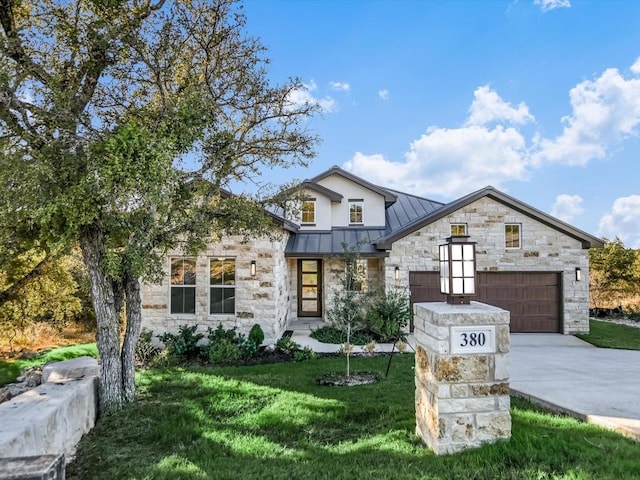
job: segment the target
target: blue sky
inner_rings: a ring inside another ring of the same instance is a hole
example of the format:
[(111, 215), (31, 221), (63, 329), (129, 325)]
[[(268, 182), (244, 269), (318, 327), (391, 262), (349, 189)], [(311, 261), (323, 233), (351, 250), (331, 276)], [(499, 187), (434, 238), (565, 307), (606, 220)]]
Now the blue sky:
[(324, 113), (310, 120), (308, 127), (323, 139), (309, 168), (266, 173), (267, 180), (275, 182), (309, 178), (336, 164), (379, 185), (446, 202), (490, 185), (594, 235), (621, 238), (626, 246), (640, 249), (640, 1), (523, 0), (459, 1), (395, 0), (244, 0), (248, 34), (258, 38), (268, 49), (270, 79), (278, 84), (295, 75), (307, 85), (292, 101), (319, 101)]

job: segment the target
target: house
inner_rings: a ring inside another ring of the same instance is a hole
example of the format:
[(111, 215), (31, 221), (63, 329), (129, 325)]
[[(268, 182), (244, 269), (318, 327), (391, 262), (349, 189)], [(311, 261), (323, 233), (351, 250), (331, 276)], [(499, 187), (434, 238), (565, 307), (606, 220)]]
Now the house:
[(477, 300), (510, 310), (512, 332), (557, 332), (567, 334), (588, 332), (589, 279), (588, 248), (603, 247), (601, 240), (532, 207), (492, 187), (487, 187), (447, 204), (377, 186), (338, 167), (334, 167), (301, 184), (305, 194), (294, 216), (275, 215), (281, 228), (280, 238), (257, 238), (248, 242), (232, 236), (222, 238), (195, 257), (185, 257), (177, 250), (166, 259), (164, 280), (159, 284), (145, 284), (142, 289), (143, 327), (156, 332), (175, 331), (183, 324), (215, 327), (220, 323), (246, 333), (256, 323), (262, 327), (267, 339), (276, 339), (302, 317), (325, 318), (345, 267), (341, 259), (343, 244), (360, 246), (359, 267), (371, 286), (380, 288), (403, 287), (410, 293), (412, 302), (445, 301), (439, 290), (438, 245), (451, 235), (468, 235), (476, 244), (477, 280)]

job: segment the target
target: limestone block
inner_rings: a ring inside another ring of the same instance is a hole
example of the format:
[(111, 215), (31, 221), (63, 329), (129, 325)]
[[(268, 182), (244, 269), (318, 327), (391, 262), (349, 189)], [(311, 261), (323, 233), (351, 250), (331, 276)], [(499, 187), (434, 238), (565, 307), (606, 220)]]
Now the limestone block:
[(507, 353), (502, 354), (498, 354), (494, 355), (493, 379), (497, 381), (508, 380), (510, 376), (510, 368), (509, 357)]
[(509, 438), (511, 435), (511, 419), (509, 411), (498, 411), (486, 413), (478, 413), (476, 416), (476, 423), (477, 427), (476, 431), (477, 439), (482, 441), (495, 440), (502, 438)]
[(472, 382), (485, 381), (489, 379), (488, 357), (484, 355), (468, 355), (466, 356), (446, 356), (438, 358), (435, 369), (435, 376), (438, 382)]
[(57, 455), (23, 456), (18, 457), (0, 458), (0, 480), (64, 480), (65, 476), (65, 458), (62, 453)]
[(3, 456), (20, 456), (64, 453), (68, 460), (72, 458), (76, 445), (82, 436), (94, 426), (97, 413), (98, 376), (85, 376), (85, 378), (45, 383), (28, 392), (0, 405), (0, 416), (3, 420), (0, 424), (0, 450)]
[(499, 353), (508, 353), (510, 350), (510, 332), (509, 325), (496, 325), (496, 351)]
[(438, 406), (439, 406), (438, 413), (441, 414), (470, 412), (487, 411), (492, 411), (495, 407), (495, 399), (492, 397), (482, 397), (478, 398), (463, 398), (457, 399), (453, 398), (449, 399), (439, 399)]
[(59, 362), (51, 363), (44, 366), (42, 372), (42, 382), (56, 382), (64, 380), (81, 378), (94, 375), (99, 375), (99, 366), (95, 358), (87, 356), (83, 356)]

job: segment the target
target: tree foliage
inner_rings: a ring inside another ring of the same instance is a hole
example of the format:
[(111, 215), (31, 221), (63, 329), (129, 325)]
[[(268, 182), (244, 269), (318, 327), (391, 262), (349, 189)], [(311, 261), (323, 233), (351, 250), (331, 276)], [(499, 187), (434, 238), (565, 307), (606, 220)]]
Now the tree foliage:
[(82, 307), (81, 300), (77, 294), (78, 284), (71, 272), (78, 269), (77, 259), (70, 255), (60, 257), (46, 263), (42, 263), (43, 257), (32, 251), (13, 259), (14, 263), (11, 270), (0, 273), (0, 288), (4, 288), (10, 285), (14, 285), (14, 277), (24, 278), (23, 272), (33, 271), (33, 265), (44, 265), (28, 282), (14, 289), (10, 297), (0, 305), (0, 343), (5, 344), (12, 350), (14, 339), (21, 333), (33, 322), (47, 323), (57, 329), (61, 329), (68, 321), (76, 319), (81, 312)]
[[(224, 188), (237, 181), (259, 183), (262, 170), (301, 164), (312, 157), (316, 138), (307, 132), (304, 121), (318, 106), (292, 103), (291, 94), (303, 86), (295, 79), (274, 87), (267, 82), (265, 48), (246, 34), (241, 6), (230, 0), (42, 0), (32, 3), (15, 0), (0, 0), (0, 201), (0, 235), (15, 238), (20, 247), (36, 243), (45, 253), (78, 242), (89, 277), (97, 325), (97, 341), (102, 363), (99, 410), (107, 415), (133, 399), (134, 351), (140, 332), (140, 278), (158, 278), (164, 252), (179, 247), (192, 252), (225, 233), (267, 232), (270, 223), (262, 199), (228, 195)], [(124, 338), (120, 338), (119, 314), (126, 304), (127, 320)]]
[(640, 291), (640, 251), (626, 248), (620, 239), (616, 238), (612, 240), (605, 239), (605, 244), (603, 248), (589, 250), (591, 303), (594, 307), (617, 306), (621, 304), (623, 299), (629, 295), (636, 294)]

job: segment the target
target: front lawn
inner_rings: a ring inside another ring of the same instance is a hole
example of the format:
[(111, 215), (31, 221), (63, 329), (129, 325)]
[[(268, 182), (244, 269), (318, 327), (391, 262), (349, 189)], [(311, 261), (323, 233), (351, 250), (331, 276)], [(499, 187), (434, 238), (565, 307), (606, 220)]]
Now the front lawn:
[[(68, 479), (340, 479), (601, 479), (640, 478), (639, 448), (637, 443), (611, 432), (567, 418), (550, 415), (521, 400), (513, 400), (513, 439), (457, 455), (435, 457), (414, 434), (414, 357), (406, 354), (394, 357), (389, 376), (376, 384), (353, 387), (326, 387), (315, 384), (316, 378), (330, 371), (341, 371), (345, 362), (340, 358), (322, 358), (303, 362), (243, 367), (209, 368), (176, 368), (149, 370), (138, 375), (138, 400), (117, 414), (101, 419), (96, 426), (80, 443), (76, 460), (67, 467)], [(358, 358), (352, 359), (352, 369), (385, 373), (388, 357)]]
[(640, 350), (640, 328), (591, 319), (590, 322), (590, 333), (587, 335), (576, 335), (577, 337), (598, 347), (609, 348), (635, 350)]

